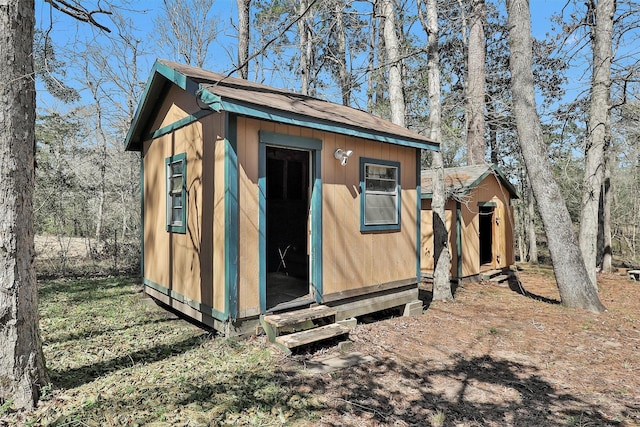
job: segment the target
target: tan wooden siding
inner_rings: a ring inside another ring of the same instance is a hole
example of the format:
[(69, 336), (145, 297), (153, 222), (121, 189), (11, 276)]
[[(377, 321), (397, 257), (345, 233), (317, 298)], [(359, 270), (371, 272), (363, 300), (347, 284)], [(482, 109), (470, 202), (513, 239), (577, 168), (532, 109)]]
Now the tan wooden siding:
[[(477, 275), (481, 272), (479, 248), (479, 203), (495, 203), (494, 214), (492, 226), (492, 249), (493, 259), (490, 265), (486, 265), (483, 269), (505, 268), (514, 263), (513, 235), (514, 231), (513, 209), (510, 205), (510, 195), (507, 189), (501, 186), (499, 181), (494, 175), (489, 175), (467, 195), (460, 200), (461, 206), (462, 277)], [(422, 238), (421, 269), (425, 272), (433, 272), (432, 252), (433, 248), (430, 202), (425, 200), (423, 204), (422, 219)], [(450, 230), (450, 239), (452, 259), (451, 275), (457, 276), (455, 237), (455, 201), (447, 201), (447, 225)]]
[[(415, 149), (405, 148), (304, 128), (239, 117), (237, 138), (240, 184), (239, 197), (240, 225), (239, 309), (241, 316), (259, 313), (259, 234), (258, 178), (259, 130), (318, 139), (323, 141), (321, 172), (323, 184), (323, 291), (325, 295), (403, 279), (416, 278), (416, 206)], [(359, 162), (360, 156), (401, 162), (402, 205), (401, 210), (402, 229), (398, 232), (360, 233)], [(351, 149), (354, 153), (345, 168), (332, 156), (336, 148)], [(307, 256), (311, 252), (307, 246)]]
[[(322, 159), (323, 199), (323, 290), (325, 295), (349, 291), (363, 287), (416, 277), (416, 209), (415, 150), (391, 145), (331, 134), (325, 136)], [(401, 165), (401, 230), (375, 233), (364, 233), (360, 231), (360, 178), (359, 163), (361, 157), (383, 160), (398, 161)], [(335, 159), (332, 154), (337, 148), (351, 149), (354, 153), (345, 168)]]
[[(144, 251), (144, 276), (153, 282), (178, 293), (187, 299), (213, 306), (220, 311), (224, 310), (223, 292), (213, 290), (213, 283), (224, 283), (224, 260), (214, 259), (214, 254), (224, 253), (224, 206), (215, 196), (224, 200), (223, 188), (213, 188), (218, 176), (224, 176), (223, 165), (216, 156), (217, 145), (212, 142), (203, 145), (202, 141), (215, 141), (222, 132), (223, 114), (213, 114), (151, 141), (144, 142)], [(187, 170), (187, 221), (186, 234), (166, 232), (166, 157), (186, 152)], [(200, 110), (193, 99), (177, 87), (173, 87), (160, 109), (152, 130), (156, 130), (172, 124), (190, 114)], [(213, 218), (223, 221), (222, 235), (214, 239), (215, 226), (202, 218)], [(214, 303), (214, 293), (218, 300)]]
[(207, 218), (210, 222), (213, 218), (213, 249), (213, 265), (214, 279), (213, 308), (221, 312), (225, 311), (226, 303), (228, 296), (225, 289), (225, 239), (227, 231), (225, 227), (225, 171), (224, 167), (225, 161), (225, 149), (226, 141), (221, 138), (217, 138), (214, 142), (214, 163), (213, 194), (208, 196), (213, 198), (213, 217)]
[(259, 122), (238, 116), (237, 123), (237, 141), (238, 171), (240, 183), (239, 191), (239, 263), (238, 306), (240, 317), (246, 317), (260, 313), (259, 300), (259, 286), (260, 282), (259, 273), (260, 258), (259, 249), (259, 201), (258, 176), (259, 154)]
[[(145, 225), (145, 277), (190, 299), (200, 301), (200, 264), (199, 247), (202, 236), (200, 235), (202, 218), (199, 203), (202, 198), (201, 173), (202, 167), (201, 162), (202, 152), (195, 144), (203, 137), (200, 123), (195, 123), (169, 134), (145, 143), (144, 181)], [(166, 183), (165, 158), (181, 153), (186, 153), (187, 171), (186, 234), (166, 232)]]

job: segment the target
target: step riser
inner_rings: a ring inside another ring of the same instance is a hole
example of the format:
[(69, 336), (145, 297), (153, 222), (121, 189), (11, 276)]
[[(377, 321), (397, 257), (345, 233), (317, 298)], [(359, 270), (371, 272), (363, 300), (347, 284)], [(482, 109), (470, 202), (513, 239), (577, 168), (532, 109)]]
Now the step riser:
[(336, 323), (327, 325), (308, 330), (280, 336), (276, 337), (274, 342), (279, 345), (289, 350), (298, 347), (340, 336), (345, 335), (349, 333), (350, 328)]
[(296, 324), (303, 323), (310, 320), (316, 320), (337, 315), (337, 309), (326, 306), (320, 305), (314, 307), (277, 314), (267, 315), (263, 316), (263, 321), (270, 324), (274, 327), (295, 326)]
[(270, 342), (277, 343), (277, 339), (285, 334), (292, 335), (299, 333), (304, 333), (318, 328), (320, 324), (330, 324), (334, 323), (336, 319), (337, 309), (321, 305), (303, 309), (279, 314), (267, 315), (261, 317), (260, 322)]

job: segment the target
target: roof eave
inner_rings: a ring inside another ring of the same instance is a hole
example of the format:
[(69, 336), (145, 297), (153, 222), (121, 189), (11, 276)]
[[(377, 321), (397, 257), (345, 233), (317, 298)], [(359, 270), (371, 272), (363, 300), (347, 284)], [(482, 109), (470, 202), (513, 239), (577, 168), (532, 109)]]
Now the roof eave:
[[(435, 151), (439, 150), (440, 144), (433, 142), (428, 142), (420, 139), (401, 136), (367, 129), (313, 117), (305, 115), (288, 112), (262, 105), (255, 104), (235, 99), (223, 99), (218, 98), (220, 101), (220, 108), (228, 112), (290, 125), (294, 125), (356, 137), (403, 146), (430, 150)], [(209, 92), (204, 89), (203, 92)]]
[(210, 108), (215, 111), (224, 111), (272, 121), (285, 124), (295, 125), (388, 143), (403, 146), (436, 151), (440, 148), (439, 143), (352, 126), (342, 123), (325, 120), (301, 114), (297, 114), (236, 99), (223, 99), (209, 90), (208, 88), (160, 61), (156, 61), (154, 65), (125, 140), (125, 151), (141, 151), (143, 141), (147, 134), (148, 121), (167, 81), (176, 85), (192, 95), (197, 96)]

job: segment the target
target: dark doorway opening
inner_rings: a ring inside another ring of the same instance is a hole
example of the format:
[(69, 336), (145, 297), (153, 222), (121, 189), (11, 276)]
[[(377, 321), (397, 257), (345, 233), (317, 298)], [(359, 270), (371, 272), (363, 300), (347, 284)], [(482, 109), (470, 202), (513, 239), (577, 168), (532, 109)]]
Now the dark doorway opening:
[(310, 298), (308, 242), (310, 183), (310, 151), (270, 147), (266, 147), (266, 212), (267, 224), (266, 249), (267, 279), (266, 284), (267, 310), (283, 308), (283, 305), (292, 306), (305, 304)]
[(494, 207), (481, 206), (479, 209), (479, 251), (480, 265), (492, 264), (493, 260), (492, 245), (493, 247), (493, 221)]

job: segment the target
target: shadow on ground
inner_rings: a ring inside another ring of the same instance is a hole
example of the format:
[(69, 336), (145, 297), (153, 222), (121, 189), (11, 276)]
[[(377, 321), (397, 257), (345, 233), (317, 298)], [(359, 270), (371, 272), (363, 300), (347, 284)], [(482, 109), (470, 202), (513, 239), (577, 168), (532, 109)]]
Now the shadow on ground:
[(139, 363), (145, 363), (147, 364), (160, 361), (186, 352), (202, 344), (203, 341), (207, 339), (208, 334), (204, 333), (176, 343), (164, 344), (149, 348), (136, 351), (111, 359), (76, 368), (65, 370), (57, 370), (53, 369), (49, 371), (50, 378), (55, 386), (68, 389), (77, 387), (90, 382), (100, 377), (135, 365)]
[(508, 285), (511, 290), (526, 297), (531, 298), (538, 301), (544, 302), (550, 304), (561, 304), (561, 301), (554, 299), (541, 296), (530, 292), (525, 289), (522, 283), (516, 275), (514, 274), (509, 276)]
[[(441, 367), (442, 363), (403, 363), (389, 358), (334, 373), (330, 376), (299, 375), (294, 371), (282, 371), (282, 378), (289, 386), (303, 390), (313, 390), (314, 394), (323, 395), (327, 406), (320, 424), (325, 426), (372, 425), (415, 425), (468, 426), (503, 425), (534, 426), (581, 425), (616, 426), (619, 422), (607, 418), (603, 415), (608, 409), (587, 403), (580, 398), (556, 388), (539, 377), (535, 367), (506, 360), (495, 359), (490, 356), (465, 358), (460, 355), (454, 355), (447, 366)], [(494, 399), (495, 393), (500, 393), (500, 399)], [(627, 408), (632, 412), (638, 408)]]

